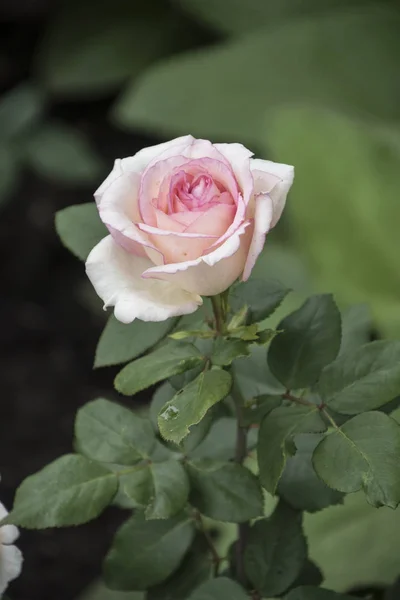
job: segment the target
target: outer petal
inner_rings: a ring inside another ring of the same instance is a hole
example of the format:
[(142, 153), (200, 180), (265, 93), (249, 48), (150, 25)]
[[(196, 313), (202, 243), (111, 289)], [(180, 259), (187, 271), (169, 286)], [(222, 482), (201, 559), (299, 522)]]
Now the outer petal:
[(248, 279), (258, 257), (264, 246), (266, 235), (272, 225), (273, 211), (273, 203), (268, 194), (264, 194), (257, 197), (256, 200), (254, 224), (254, 229), (249, 251), (245, 265), (242, 278), (245, 282)]
[(244, 201), (247, 206), (253, 191), (253, 179), (250, 167), (250, 159), (254, 154), (241, 144), (235, 143), (230, 144), (215, 144), (215, 148), (223, 155), (230, 164), (232, 168), (238, 183), (241, 188)]
[(238, 278), (243, 270), (250, 244), (252, 232), (252, 227), (250, 221), (241, 225), (236, 232), (214, 251), (195, 260), (153, 267), (142, 274), (144, 278), (155, 278), (170, 282), (196, 294), (205, 295), (215, 295), (225, 290)]
[[(12, 544), (19, 536), (19, 531), (17, 527), (13, 525), (5, 525), (0, 528), (0, 544)], [(4, 519), (8, 514), (8, 512), (2, 503), (0, 503), (0, 521)], [(1, 556), (1, 549), (0, 551), (0, 558)]]
[(15, 546), (11, 545), (12, 546), (4, 546), (0, 547), (0, 597), (6, 589), (8, 585), (8, 583), (18, 577), (21, 571), (23, 559), (21, 551)]
[(279, 219), (285, 206), (286, 198), (294, 179), (294, 167), (289, 165), (258, 159), (251, 159), (251, 168), (254, 179), (254, 192), (256, 196), (260, 194), (269, 194), (273, 203), (273, 215), (271, 227), (275, 226)]
[(190, 135), (179, 137), (167, 142), (145, 148), (136, 153), (134, 156), (122, 159), (121, 164), (122, 170), (125, 172), (131, 172), (142, 173), (147, 166), (158, 157), (166, 153), (172, 156), (179, 154), (181, 150), (191, 145), (196, 140)]
[(202, 303), (202, 299), (196, 294), (190, 293), (182, 289), (175, 284), (156, 280), (145, 280), (141, 274), (153, 264), (149, 259), (138, 257), (128, 253), (116, 244), (111, 236), (106, 236), (91, 252), (86, 263), (86, 272), (97, 293), (107, 306), (115, 306), (115, 317), (123, 323), (130, 323), (136, 318), (146, 321), (162, 321), (172, 316), (187, 314), (194, 312)]

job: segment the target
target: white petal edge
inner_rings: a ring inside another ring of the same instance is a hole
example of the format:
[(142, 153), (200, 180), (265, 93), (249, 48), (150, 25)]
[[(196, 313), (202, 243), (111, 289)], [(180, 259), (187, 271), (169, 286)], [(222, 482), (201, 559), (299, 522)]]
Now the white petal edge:
[(254, 179), (254, 193), (256, 196), (260, 194), (269, 194), (273, 203), (273, 215), (271, 227), (274, 227), (279, 220), (284, 209), (288, 193), (293, 183), (294, 177), (294, 167), (290, 165), (259, 159), (251, 159), (250, 164)]
[(174, 155), (178, 155), (182, 149), (192, 144), (196, 140), (190, 135), (185, 135), (163, 143), (145, 148), (142, 149), (133, 156), (125, 158), (121, 160), (121, 169), (125, 172), (135, 172), (141, 174), (147, 167), (151, 163), (160, 157), (160, 159), (164, 159), (165, 154)]
[(21, 551), (16, 546), (10, 545), (12, 546), (2, 546), (0, 549), (0, 598), (8, 586), (9, 583), (20, 575), (22, 569), (23, 557)]
[(116, 318), (123, 323), (130, 323), (136, 318), (146, 321), (163, 321), (170, 317), (193, 313), (202, 303), (202, 299), (198, 294), (194, 294), (180, 288), (176, 284), (155, 279), (146, 279), (142, 277), (143, 272), (149, 269), (154, 264), (149, 259), (140, 257), (130, 254), (117, 245), (111, 236), (106, 236), (90, 253), (86, 263), (86, 272), (99, 297), (103, 300), (105, 307), (114, 306), (114, 313)]
[(253, 191), (253, 179), (251, 171), (251, 158), (254, 154), (240, 143), (226, 143), (224, 144), (214, 144), (215, 148), (227, 159), (230, 164), (238, 182), (242, 190), (244, 201), (247, 206)]
[[(17, 527), (13, 525), (5, 525), (0, 528), (0, 544), (12, 544), (19, 536), (19, 531)], [(0, 522), (9, 514), (7, 510), (1, 502), (0, 505)]]
[(266, 235), (272, 226), (273, 214), (273, 202), (267, 193), (256, 197), (254, 224), (254, 229), (249, 251), (246, 261), (242, 277), (242, 281), (246, 281), (249, 277), (257, 259), (263, 248), (265, 243)]

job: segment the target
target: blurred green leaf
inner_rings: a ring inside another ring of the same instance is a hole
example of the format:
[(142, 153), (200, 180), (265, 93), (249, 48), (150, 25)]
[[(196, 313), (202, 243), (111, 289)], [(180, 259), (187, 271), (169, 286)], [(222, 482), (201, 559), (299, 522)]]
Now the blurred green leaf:
[(261, 485), (271, 494), (275, 494), (276, 488), (283, 472), (287, 459), (295, 454), (296, 448), (292, 437), (297, 433), (310, 432), (323, 432), (326, 428), (317, 408), (297, 405), (287, 407), (278, 407), (271, 411), (262, 421), (259, 432), (257, 454)]
[(288, 389), (304, 388), (315, 383), (324, 367), (335, 359), (339, 351), (341, 340), (341, 317), (332, 295), (327, 295), (312, 296), (296, 311), (290, 314), (279, 323), (278, 328), (281, 332), (272, 341), (268, 353), (268, 364), (273, 374)]
[(213, 347), (211, 358), (212, 364), (220, 366), (228, 366), (237, 358), (249, 355), (248, 343), (242, 339), (237, 339), (233, 340), (219, 337), (215, 340)]
[(114, 385), (119, 392), (125, 395), (133, 395), (138, 392), (175, 374), (179, 374), (204, 362), (204, 358), (194, 345), (186, 342), (174, 342), (172, 340), (153, 352), (130, 363), (121, 370), (115, 379)]
[(18, 135), (24, 134), (31, 126), (38, 122), (42, 115), (45, 107), (45, 99), (43, 93), (39, 90), (26, 83), (14, 88), (2, 97), (0, 103), (0, 139), (2, 143)]
[(64, 124), (53, 122), (49, 122), (34, 131), (29, 137), (24, 140), (24, 157), (28, 165), (40, 175), (48, 179), (67, 184), (83, 184), (92, 183), (101, 176), (104, 166), (101, 160), (81, 132)]
[(136, 513), (118, 530), (113, 542), (111, 549), (105, 559), (104, 566), (104, 575), (106, 584), (112, 589), (128, 591), (133, 590), (143, 590), (160, 583), (169, 577), (179, 566), (194, 537), (194, 527), (192, 522), (187, 516), (179, 515), (171, 519), (146, 521), (141, 513)]
[(169, 579), (155, 587), (150, 588), (147, 592), (146, 600), (187, 600), (191, 592), (199, 586), (204, 581), (210, 578), (212, 565), (209, 554), (209, 548), (203, 535), (199, 534), (192, 545), (179, 568)]
[(287, 460), (285, 467), (278, 485), (278, 493), (289, 505), (298, 510), (311, 512), (315, 512), (342, 501), (343, 495), (339, 492), (328, 487), (316, 474), (312, 464), (312, 456), (317, 444), (322, 440), (322, 435), (318, 434), (301, 434), (294, 437), (294, 441), (296, 448), (296, 453)]
[(80, 259), (85, 261), (90, 252), (98, 242), (106, 236), (108, 232), (103, 223), (101, 222), (95, 202), (93, 202), (77, 205), (70, 206), (57, 212), (55, 219), (56, 230), (64, 246)]
[(247, 323), (252, 323), (260, 321), (269, 317), (282, 302), (291, 290), (277, 281), (265, 280), (252, 278), (248, 281), (240, 284), (233, 288), (229, 299), (231, 306), (234, 311), (238, 311), (244, 305), (248, 305)]
[(103, 399), (98, 399), (84, 405), (77, 413), (75, 424), (75, 434), (79, 451), (92, 459), (103, 462), (131, 465), (145, 458), (149, 458), (155, 445), (155, 436), (150, 421), (136, 415), (130, 410), (116, 403)]
[(342, 313), (342, 338), (339, 356), (345, 353), (346, 351), (354, 349), (370, 341), (370, 337), (372, 328), (372, 322), (370, 308), (365, 304), (358, 304), (350, 307)]
[(144, 600), (144, 594), (140, 592), (119, 592), (108, 589), (101, 581), (92, 585), (81, 594), (79, 595), (78, 600)]
[(222, 417), (214, 422), (211, 426), (208, 433), (199, 445), (188, 453), (190, 460), (197, 459), (231, 460), (235, 454), (235, 442), (237, 427), (237, 423), (235, 417)]
[(378, 507), (384, 505), (394, 508), (400, 503), (400, 426), (394, 419), (380, 412), (375, 411), (361, 414), (348, 421), (328, 435), (320, 442), (313, 454), (313, 465), (320, 478), (332, 488), (345, 493), (351, 493), (363, 489), (369, 502), (374, 506)]
[(245, 400), (265, 394), (282, 394), (285, 390), (284, 386), (276, 379), (270, 371), (267, 364), (266, 348), (262, 346), (252, 345), (250, 348), (250, 356), (238, 359), (232, 366), (232, 371), (234, 382), (238, 390)]
[(250, 426), (253, 424), (260, 424), (263, 419), (275, 408), (281, 405), (282, 401), (282, 395), (277, 396), (265, 394), (266, 395), (261, 395), (251, 399), (246, 402), (243, 408), (242, 417), (242, 422), (244, 426)]
[(202, 372), (195, 380), (191, 382), (184, 388), (175, 394), (175, 396), (164, 405), (159, 413), (158, 424), (160, 432), (164, 439), (171, 441), (178, 444), (190, 433), (189, 428), (194, 425), (200, 422), (210, 408), (223, 399), (229, 394), (232, 382), (232, 378), (228, 372), (220, 369)]
[[(295, 20), (272, 29), (261, 30), (227, 43), (197, 51), (153, 67), (123, 93), (113, 111), (114, 119), (123, 126), (133, 128), (141, 127), (165, 135), (191, 133), (203, 137), (243, 141), (256, 147), (262, 142), (261, 127), (267, 109), (289, 103), (310, 103), (314, 105), (340, 107), (353, 114), (369, 114), (389, 120), (400, 116), (400, 92), (397, 85), (398, 67), (400, 15), (395, 11), (385, 11), (371, 5), (361, 11), (342, 11), (338, 13)], [(300, 142), (311, 143), (306, 128)], [(315, 148), (320, 160), (326, 161), (326, 156)], [(312, 211), (317, 202), (312, 199)]]
[(129, 0), (103, 0), (100, 11), (96, 0), (74, 1), (63, 2), (48, 30), (39, 50), (36, 65), (39, 76), (50, 90), (59, 94), (76, 97), (103, 94), (113, 90), (131, 76), (136, 76), (157, 58), (165, 56), (178, 47), (185, 45), (186, 39), (185, 32), (179, 36), (182, 20), (179, 15), (173, 13), (165, 2), (153, 2), (151, 7), (142, 2), (133, 2)]
[(346, 352), (323, 370), (317, 389), (324, 403), (337, 412), (350, 415), (375, 409), (391, 401), (400, 394), (400, 341), (375, 341)]
[[(395, 337), (400, 331), (400, 273), (398, 267), (398, 225), (400, 217), (400, 205), (398, 201), (400, 158), (400, 129), (392, 127), (390, 133), (385, 129), (377, 129), (371, 122), (369, 128), (334, 113), (305, 108), (281, 110), (266, 125), (267, 140), (280, 160), (296, 165), (296, 182), (287, 208), (297, 249), (308, 261), (319, 289), (333, 291), (339, 302), (348, 304), (368, 302), (378, 326), (386, 336)], [(382, 69), (386, 74), (386, 65)]]
[(244, 589), (239, 584), (232, 580), (225, 577), (219, 577), (210, 580), (204, 583), (189, 596), (188, 600), (219, 600), (223, 599), (236, 600), (248, 600), (248, 596)]
[(100, 465), (81, 456), (71, 454), (63, 456), (51, 463), (35, 474), (28, 477), (17, 490), (13, 508), (5, 521), (30, 529), (40, 529), (54, 527), (71, 526), (84, 523), (97, 517), (111, 501), (116, 493), (118, 485), (116, 475)]
[(305, 15), (315, 12), (343, 6), (347, 7), (353, 5), (357, 6), (367, 4), (366, 0), (236, 0), (174, 0), (175, 4), (197, 19), (223, 33), (230, 34), (241, 34), (248, 31), (253, 31), (264, 26), (274, 27), (277, 21)]
[(95, 368), (114, 365), (130, 361), (146, 351), (153, 346), (159, 341), (172, 329), (176, 322), (176, 319), (170, 319), (160, 322), (144, 322), (138, 319), (129, 324), (120, 323), (113, 315), (111, 315), (104, 329), (97, 345), (94, 366)]
[(292, 590), (286, 597), (285, 595), (285, 600), (354, 600), (354, 596), (350, 596), (346, 594), (341, 594), (328, 590), (320, 588), (309, 586), (303, 586)]
[(307, 545), (302, 529), (301, 514), (283, 503), (279, 503), (272, 516), (267, 519), (260, 519), (252, 526), (249, 533), (244, 556), (245, 572), (254, 587), (266, 597), (281, 596), (296, 580), (300, 574), (307, 556)]

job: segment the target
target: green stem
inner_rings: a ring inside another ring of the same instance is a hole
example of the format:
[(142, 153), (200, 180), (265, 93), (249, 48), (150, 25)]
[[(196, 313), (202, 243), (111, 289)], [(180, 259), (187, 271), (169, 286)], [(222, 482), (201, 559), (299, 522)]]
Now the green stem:
[(224, 304), (223, 300), (222, 295), (211, 296), (211, 301), (213, 309), (215, 320), (215, 326), (218, 337), (219, 336), (223, 335), (225, 327), (225, 317)]
[(210, 551), (214, 568), (214, 576), (217, 577), (219, 573), (219, 568), (223, 558), (220, 557), (215, 547), (211, 536), (208, 530), (204, 524), (202, 517), (199, 511), (195, 510), (193, 512), (194, 518), (198, 525), (200, 530), (204, 536)]

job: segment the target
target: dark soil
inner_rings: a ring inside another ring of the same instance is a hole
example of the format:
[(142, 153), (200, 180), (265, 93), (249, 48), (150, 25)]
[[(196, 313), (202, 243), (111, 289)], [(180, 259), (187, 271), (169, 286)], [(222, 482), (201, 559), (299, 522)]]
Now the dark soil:
[[(99, 395), (112, 397), (113, 369), (92, 371), (94, 350), (105, 319), (100, 310), (96, 312), (86, 299), (93, 297), (84, 273), (83, 265), (61, 246), (54, 229), (54, 215), (57, 210), (72, 204), (91, 201), (94, 189), (70, 189), (41, 180), (26, 171), (17, 191), (0, 213), (0, 366), (0, 500), (10, 508), (15, 490), (24, 478), (63, 454), (71, 452), (74, 415), (81, 405)], [(18, 543), (23, 552), (25, 561), (22, 574), (8, 589), (13, 600), (72, 600), (100, 573), (102, 560), (115, 530), (124, 517), (121, 511), (109, 509), (101, 518), (83, 527), (40, 532), (24, 530)], [(24, 79), (29, 74), (29, 62), (35, 42), (40, 33), (50, 2), (33, 0), (21, 2), (0, 0), (0, 91), (5, 91)], [(74, 124), (90, 137), (110, 168), (115, 157), (127, 156), (154, 141), (117, 132), (107, 122), (108, 101), (80, 104), (56, 104), (51, 109), (52, 115)]]

